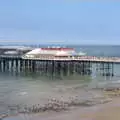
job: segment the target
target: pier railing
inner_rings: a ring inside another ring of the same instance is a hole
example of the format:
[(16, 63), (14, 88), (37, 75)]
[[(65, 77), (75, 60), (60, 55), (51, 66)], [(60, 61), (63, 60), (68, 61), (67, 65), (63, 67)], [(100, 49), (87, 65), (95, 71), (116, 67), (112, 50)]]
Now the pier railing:
[(41, 56), (37, 57), (29, 57), (18, 55), (0, 55), (0, 58), (8, 58), (13, 59), (11, 58), (16, 59), (21, 58), (22, 59), (37, 60), (50, 60), (65, 61), (82, 61), (97, 62), (109, 62), (120, 63), (120, 58), (118, 57), (103, 57), (89, 56), (43, 56), (39, 57)]
[(22, 58), (22, 56), (20, 55), (0, 55), (0, 58)]
[(120, 58), (116, 57), (102, 57), (88, 56), (73, 56), (61, 57), (57, 56), (56, 58), (56, 56), (52, 57), (54, 56), (50, 57), (51, 56), (47, 57), (46, 56), (44, 57), (30, 57), (22, 56), (22, 59), (26, 59), (37, 60), (50, 60), (65, 61), (83, 61), (98, 62), (109, 62), (120, 63)]

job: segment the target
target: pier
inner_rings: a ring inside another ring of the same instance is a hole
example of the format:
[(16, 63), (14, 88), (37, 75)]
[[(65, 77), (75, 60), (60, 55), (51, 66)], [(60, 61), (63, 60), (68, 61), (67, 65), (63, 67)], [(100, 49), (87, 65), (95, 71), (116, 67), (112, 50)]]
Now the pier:
[(41, 74), (43, 73), (47, 75), (50, 74), (55, 75), (59, 75), (64, 74), (62, 75), (68, 76), (71, 74), (89, 75), (92, 73), (92, 65), (95, 64), (96, 64), (96, 70), (98, 70), (102, 71), (102, 75), (105, 76), (114, 76), (114, 64), (119, 64), (120, 62), (120, 58), (97, 57), (87, 56), (82, 57), (80, 56), (69, 56), (68, 58), (66, 57), (51, 57), (45, 58), (47, 57), (31, 58), (30, 57), (28, 58), (24, 57), (24, 55), (22, 56), (14, 56), (0, 55), (0, 71), (5, 72), (3, 71), (16, 72), (25, 72), (23, 71), (32, 72), (38, 72)]
[[(0, 57), (0, 71), (3, 72), (7, 71), (8, 72), (19, 73), (23, 72), (28, 73), (39, 73), (40, 75), (44, 75), (43, 74), (47, 76), (51, 75), (54, 76), (60, 76), (79, 75), (90, 75), (94, 72), (92, 68), (94, 63), (95, 67), (95, 70), (101, 72), (99, 73), (103, 76), (114, 76), (114, 65), (116, 64), (120, 64), (120, 58), (116, 57), (101, 57), (81, 55), (63, 55), (45, 54), (35, 54), (31, 53), (31, 50), (26, 49), (21, 51), (20, 49), (17, 54), (12, 54), (9, 52), (7, 52), (11, 54), (4, 54), (6, 52), (6, 48), (5, 50), (1, 50), (5, 52), (1, 52)], [(52, 51), (55, 51), (57, 49), (52, 49)], [(12, 50), (8, 50), (11, 51), (14, 53), (12, 48)], [(31, 54), (27, 54), (30, 52)], [(71, 48), (70, 50), (72, 50)]]

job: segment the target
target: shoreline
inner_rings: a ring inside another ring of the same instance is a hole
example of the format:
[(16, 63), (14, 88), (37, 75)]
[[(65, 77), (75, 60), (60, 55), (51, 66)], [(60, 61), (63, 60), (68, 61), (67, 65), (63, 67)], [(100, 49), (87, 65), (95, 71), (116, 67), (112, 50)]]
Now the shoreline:
[[(101, 104), (89, 107), (74, 107), (71, 109), (67, 111), (55, 112), (48, 112), (33, 114), (28, 115), (26, 114), (20, 114), (17, 116), (12, 116), (8, 118), (2, 119), (5, 120), (27, 120), (27, 119), (31, 120), (35, 119), (33, 120), (65, 120), (63, 119), (70, 120), (74, 120), (72, 119), (76, 120), (80, 119), (81, 120), (102, 120), (100, 119), (105, 120), (118, 120), (117, 118), (118, 116), (115, 116), (115, 114), (119, 115), (117, 114), (120, 112), (120, 102), (119, 104), (120, 98), (113, 98), (111, 102), (103, 104)], [(119, 116), (119, 120), (120, 118), (120, 114)], [(109, 118), (111, 117), (111, 119), (107, 119)], [(112, 116), (113, 114), (113, 117), (110, 116)], [(115, 117), (114, 119), (112, 118)]]
[(120, 119), (120, 114), (119, 116), (120, 110), (120, 102), (119, 104), (120, 98), (113, 98), (111, 102), (103, 104), (101, 104), (89, 107), (75, 107), (69, 110), (69, 111), (53, 112), (49, 112), (33, 114), (28, 115), (26, 114), (27, 115), (20, 114), (17, 116), (12, 116), (8, 118), (2, 119), (5, 120), (27, 120), (27, 119), (31, 120), (35, 119), (33, 120), (65, 120), (63, 119), (70, 120), (74, 120), (72, 119), (76, 120), (80, 119), (81, 120), (115, 120), (113, 119), (118, 120)]
[[(34, 111), (30, 113), (27, 112), (27, 111), (21, 114), (22, 113), (17, 113), (17, 114), (13, 116), (9, 116), (3, 119), (4, 120), (23, 120), (30, 119), (39, 120), (37, 119), (46, 120), (54, 120), (54, 116), (55, 118), (58, 117), (63, 116), (63, 117), (70, 114), (70, 115), (72, 118), (71, 114), (73, 114), (76, 110), (76, 114), (77, 112), (81, 112), (79, 114), (83, 115), (83, 112), (89, 112), (93, 111), (93, 112), (97, 109), (102, 106), (106, 106), (107, 104), (112, 103), (111, 100), (113, 101), (114, 97), (113, 99), (111, 99), (107, 97), (99, 95), (101, 94), (97, 95), (96, 96), (96, 92), (94, 97), (94, 99), (93, 97), (90, 101), (90, 98), (86, 100), (82, 101), (81, 100), (81, 99), (75, 97), (74, 100), (72, 97), (72, 100), (66, 102), (68, 102), (67, 105), (68, 103), (67, 109), (63, 108), (67, 106), (65, 106), (64, 107), (63, 101), (58, 101), (57, 99), (53, 101), (52, 102), (52, 107), (50, 106), (43, 106), (45, 107), (44, 109), (45, 111), (37, 111), (41, 109), (41, 108), (36, 108), (36, 111)], [(63, 102), (62, 103), (62, 104), (59, 103)], [(47, 103), (46, 105), (48, 105)], [(57, 103), (57, 107), (56, 105)], [(65, 119), (67, 119), (66, 117)], [(56, 118), (55, 120), (57, 120)], [(43, 107), (42, 109), (43, 110)]]
[[(97, 90), (93, 89), (88, 91), (85, 90), (78, 93), (78, 92), (76, 93), (75, 91), (67, 96), (66, 96), (65, 92), (64, 95), (57, 98), (57, 96), (51, 99), (49, 99), (47, 103), (41, 106), (42, 105), (37, 104), (33, 106), (30, 106), (26, 107), (26, 106), (20, 110), (18, 109), (17, 109), (13, 112), (17, 112), (14, 115), (8, 114), (1, 116), (0, 116), (2, 120), (14, 120), (12, 119), (19, 120), (26, 120), (25, 116), (26, 117), (32, 117), (32, 119), (37, 120), (38, 120), (37, 118), (41, 119), (42, 120), (54, 120), (54, 117), (57, 115), (57, 117), (63, 116), (63, 117), (67, 115), (72, 117), (71, 115), (72, 113), (74, 117), (75, 112), (78, 113), (79, 111), (80, 116), (82, 116), (87, 117), (83, 114), (92, 114), (91, 112), (95, 113), (97, 109), (98, 112), (101, 108), (103, 109), (107, 108), (112, 105), (116, 105), (118, 106), (120, 98), (120, 89), (119, 89), (107, 88), (109, 89)], [(83, 97), (82, 94), (84, 94), (84, 98), (81, 97)], [(65, 119), (67, 120), (66, 116)], [(75, 115), (76, 117), (77, 115), (77, 114)], [(44, 117), (44, 119), (41, 118)], [(76, 120), (78, 119), (73, 119)], [(53, 118), (51, 118), (52, 116)], [(80, 119), (82, 120), (82, 118)], [(55, 120), (57, 120), (56, 118)], [(115, 102), (116, 101), (118, 102)], [(109, 109), (108, 110), (109, 112)], [(20, 118), (21, 117), (23, 118)]]

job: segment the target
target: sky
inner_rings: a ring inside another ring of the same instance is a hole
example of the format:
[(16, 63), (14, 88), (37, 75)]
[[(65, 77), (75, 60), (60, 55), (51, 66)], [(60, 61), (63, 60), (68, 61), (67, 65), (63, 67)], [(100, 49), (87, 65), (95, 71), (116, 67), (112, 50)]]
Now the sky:
[(113, 44), (120, 45), (120, 2), (116, 1), (104, 1), (96, 0), (92, 1), (88, 0), (53, 0), (0, 0), (0, 43), (26, 43), (45, 44), (49, 43), (64, 44)]

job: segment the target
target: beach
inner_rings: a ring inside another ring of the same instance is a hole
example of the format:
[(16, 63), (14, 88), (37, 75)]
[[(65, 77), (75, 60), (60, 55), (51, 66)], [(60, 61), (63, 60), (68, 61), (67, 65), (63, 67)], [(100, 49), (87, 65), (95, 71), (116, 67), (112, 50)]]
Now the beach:
[[(53, 108), (50, 109), (46, 108), (46, 110), (42, 111), (38, 111), (38, 109), (37, 107), (35, 113), (34, 111), (30, 113), (26, 112), (22, 113), (17, 113), (16, 115), (10, 116), (7, 117), (2, 120), (66, 120), (102, 120), (119, 120), (120, 118), (120, 98), (120, 94), (119, 90), (113, 90), (108, 91), (108, 88), (106, 91), (105, 89), (102, 93), (95, 90), (90, 92), (94, 93), (93, 94), (92, 98), (87, 98), (85, 102), (85, 97), (83, 102), (80, 103), (81, 98), (76, 100), (76, 98), (75, 97), (74, 101), (72, 97), (72, 101), (67, 108), (69, 109), (67, 109), (57, 108), (53, 110)], [(57, 102), (58, 104), (58, 100), (56, 100)], [(55, 105), (54, 103), (53, 106)], [(104, 97), (103, 95), (104, 93)], [(79, 103), (78, 101), (79, 99)], [(64, 99), (64, 96), (63, 97)]]
[(29, 115), (25, 114), (26, 115), (20, 114), (17, 116), (6, 118), (3, 120), (120, 120), (120, 113), (119, 115), (120, 111), (120, 98), (113, 98), (111, 102), (104, 104), (102, 104), (90, 107), (78, 107), (72, 108), (72, 109), (68, 111), (54, 112), (49, 112), (33, 114)]

